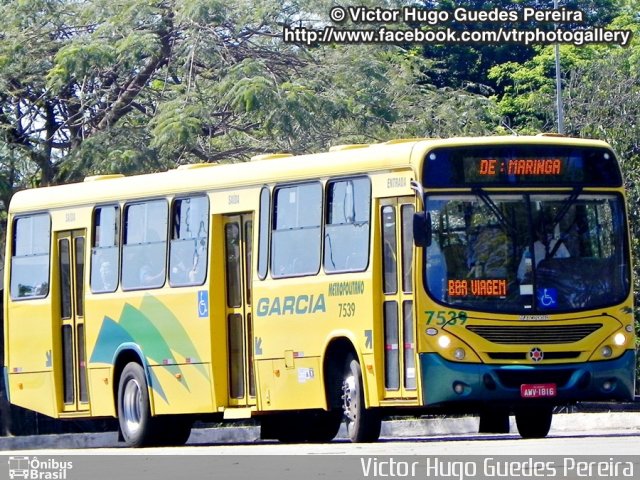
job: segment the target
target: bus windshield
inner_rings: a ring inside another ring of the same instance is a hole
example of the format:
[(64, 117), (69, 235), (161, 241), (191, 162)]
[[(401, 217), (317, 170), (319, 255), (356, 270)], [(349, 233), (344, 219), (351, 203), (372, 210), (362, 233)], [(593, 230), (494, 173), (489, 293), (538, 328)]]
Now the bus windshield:
[(570, 193), (540, 193), (520, 194), (487, 192), (477, 187), (472, 194), (428, 195), (426, 204), (432, 223), (432, 241), (426, 252), (425, 286), (430, 296), (439, 302), (456, 308), (526, 314), (532, 312), (544, 313), (566, 312), (599, 308), (622, 301), (628, 294), (630, 286), (629, 262), (626, 254), (625, 218), (622, 196), (615, 194), (582, 193), (577, 189)]

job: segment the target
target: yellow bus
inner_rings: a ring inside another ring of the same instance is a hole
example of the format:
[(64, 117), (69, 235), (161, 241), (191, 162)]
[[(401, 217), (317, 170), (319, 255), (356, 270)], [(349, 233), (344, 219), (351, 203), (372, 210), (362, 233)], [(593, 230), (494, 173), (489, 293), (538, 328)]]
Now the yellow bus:
[(393, 413), (462, 412), (479, 414), (482, 431), (503, 431), (511, 413), (522, 437), (546, 437), (555, 406), (583, 400), (632, 400), (635, 363), (629, 237), (621, 173), (612, 149), (603, 142), (542, 136), (398, 140), (380, 144), (336, 146), (328, 152), (301, 156), (272, 154), (242, 164), (182, 166), (167, 172), (136, 176), (109, 175), (90, 177), (81, 183), (21, 191), (13, 197), (9, 212), (6, 253), (4, 313), (5, 345), (4, 372), (11, 403), (57, 418), (118, 417), (122, 438), (131, 446), (185, 443), (195, 419), (260, 419), (263, 437), (289, 442), (330, 441), (345, 420), (349, 438), (356, 442), (377, 441), (383, 416)]

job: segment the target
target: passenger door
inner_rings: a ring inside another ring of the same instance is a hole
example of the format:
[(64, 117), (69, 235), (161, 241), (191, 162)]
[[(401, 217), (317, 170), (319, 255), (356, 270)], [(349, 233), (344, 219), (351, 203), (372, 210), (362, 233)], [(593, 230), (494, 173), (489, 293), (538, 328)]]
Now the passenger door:
[(230, 406), (244, 407), (256, 405), (252, 314), (251, 301), (251, 282), (252, 236), (253, 221), (251, 213), (229, 216), (225, 216), (223, 222), (225, 253), (226, 305), (228, 358), (228, 371), (229, 385), (228, 398)]
[(416, 339), (416, 329), (413, 310), (414, 299), (413, 288), (413, 234), (412, 225), (415, 209), (413, 196), (404, 198), (385, 199), (380, 202), (380, 236), (382, 240), (382, 303), (384, 343), (383, 342), (385, 399), (417, 399)]
[(89, 397), (87, 383), (86, 357), (84, 319), (84, 293), (86, 230), (61, 231), (56, 234), (60, 303), (60, 319), (61, 337), (60, 350), (56, 356), (62, 360), (62, 374), (56, 376), (61, 385), (62, 397), (62, 412), (89, 411)]

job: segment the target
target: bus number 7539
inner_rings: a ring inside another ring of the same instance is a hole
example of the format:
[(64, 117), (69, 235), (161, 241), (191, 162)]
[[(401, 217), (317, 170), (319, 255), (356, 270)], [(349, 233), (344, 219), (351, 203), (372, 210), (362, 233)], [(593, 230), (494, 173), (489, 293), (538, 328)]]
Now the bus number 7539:
[(426, 325), (448, 326), (463, 325), (467, 322), (467, 313), (463, 311), (435, 311), (429, 310), (424, 312), (427, 316)]

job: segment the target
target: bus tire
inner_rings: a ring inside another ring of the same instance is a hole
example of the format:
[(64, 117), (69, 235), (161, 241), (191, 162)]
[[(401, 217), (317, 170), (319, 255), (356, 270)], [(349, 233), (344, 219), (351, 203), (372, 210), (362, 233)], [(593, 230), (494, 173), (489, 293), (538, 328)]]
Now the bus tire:
[(367, 409), (365, 405), (363, 384), (361, 367), (357, 359), (350, 355), (347, 357), (342, 385), (342, 391), (343, 409), (346, 423), (348, 438), (355, 443), (360, 443), (373, 442), (377, 441), (380, 435), (381, 425), (381, 418), (379, 412), (374, 409)]
[(155, 420), (151, 415), (147, 383), (144, 371), (141, 365), (135, 362), (130, 362), (124, 368), (119, 379), (117, 410), (120, 429), (124, 441), (131, 447), (143, 447), (153, 443), (155, 431)]
[(553, 407), (549, 406), (534, 406), (529, 408), (520, 409), (516, 411), (515, 416), (516, 423), (520, 436), (525, 439), (542, 438), (546, 437), (550, 429), (552, 419)]

